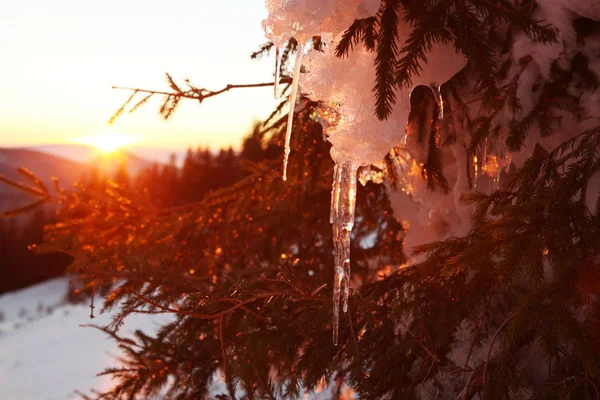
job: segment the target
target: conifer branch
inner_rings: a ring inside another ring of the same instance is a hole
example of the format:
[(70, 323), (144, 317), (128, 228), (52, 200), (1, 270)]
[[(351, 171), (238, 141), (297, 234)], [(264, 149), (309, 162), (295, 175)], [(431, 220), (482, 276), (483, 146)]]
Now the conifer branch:
[(502, 324), (498, 327), (490, 343), (484, 364), (483, 369), (483, 373), (482, 377), (483, 385), (485, 385), (487, 378), (487, 369), (492, 350), (497, 339), (499, 335), (502, 330), (510, 321), (515, 315), (511, 315), (506, 318)]
[(262, 44), (259, 49), (251, 54), (251, 59), (259, 59), (263, 57), (264, 55), (269, 53), (274, 46), (274, 43), (269, 41)]
[(36, 187), (28, 186), (24, 184), (5, 177), (6, 176), (0, 175), (0, 182), (13, 187), (22, 191), (47, 199), (56, 198), (48, 192)]
[(375, 95), (376, 113), (377, 117), (381, 120), (386, 119), (392, 111), (395, 100), (395, 90), (394, 74), (396, 62), (397, 50), (398, 22), (398, 13), (400, 6), (399, 0), (384, 0), (380, 13), (380, 27), (377, 39), (375, 64), (376, 72), (376, 83), (373, 89)]
[[(246, 305), (260, 299), (282, 296), (285, 297), (292, 297), (298, 296), (288, 292), (269, 292), (257, 294), (248, 299), (244, 300), (229, 308), (220, 312), (213, 314), (202, 314), (176, 309), (162, 305), (155, 301), (131, 289), (127, 290), (132, 294), (138, 297), (153, 306), (172, 313), (183, 315), (198, 319), (216, 319), (242, 308)], [(323, 298), (306, 296), (301, 298), (300, 300), (308, 300), (324, 302), (329, 302)]]
[(335, 50), (335, 56), (339, 58), (344, 58), (348, 56), (353, 47), (361, 41), (363, 41), (367, 50), (374, 50), (376, 45), (376, 37), (375, 26), (376, 20), (374, 16), (366, 19), (355, 20), (353, 24), (345, 31)]
[[(177, 85), (169, 74), (166, 75), (169, 85), (172, 90), (168, 91), (153, 90), (129, 87), (113, 86), (112, 89), (131, 91), (131, 95), (115, 113), (108, 119), (111, 125), (118, 117), (124, 113), (127, 107), (133, 100), (137, 94), (142, 93), (147, 95), (130, 108), (129, 112), (133, 112), (155, 95), (164, 96), (164, 101), (160, 109), (160, 115), (165, 119), (170, 118), (177, 107), (181, 99), (189, 99), (198, 101), (200, 103), (209, 98), (222, 94), (231, 90), (251, 88), (257, 88), (273, 86), (274, 82), (255, 83), (247, 84), (228, 84), (222, 88), (217, 90), (211, 90), (194, 86), (188, 79), (184, 80), (189, 89), (184, 90)], [(281, 77), (280, 84), (291, 83), (291, 78), (287, 77)]]

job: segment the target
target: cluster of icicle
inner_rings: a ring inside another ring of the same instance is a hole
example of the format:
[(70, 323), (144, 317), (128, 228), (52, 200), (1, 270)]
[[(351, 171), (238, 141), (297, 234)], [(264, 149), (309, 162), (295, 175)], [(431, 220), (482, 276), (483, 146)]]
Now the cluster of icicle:
[[(333, 230), (335, 255), (333, 301), (333, 341), (337, 346), (340, 308), (347, 313), (350, 284), (350, 240), (354, 222), (358, 168), (380, 162), (390, 150), (402, 142), (410, 110), (410, 87), (396, 92), (397, 102), (391, 115), (383, 122), (374, 115), (374, 99), (372, 93), (375, 74), (373, 53), (357, 46), (344, 60), (336, 58), (333, 51), (342, 34), (355, 20), (376, 16), (382, 0), (265, 0), (269, 16), (262, 24), (266, 35), (276, 46), (275, 97), (279, 95), (279, 76), (282, 48), (289, 38), (295, 38), (298, 44), (292, 82), (285, 148), (283, 179), (287, 178), (287, 162), (290, 151), (290, 141), (295, 106), (303, 63), (306, 71), (302, 78), (302, 90), (304, 95), (323, 104), (316, 117), (321, 121), (327, 139), (332, 145), (331, 155), (335, 163), (332, 192), (330, 220)], [(428, 61), (418, 77), (413, 77), (413, 86), (424, 85), (431, 87), (439, 109), (439, 117), (443, 119), (443, 103), (440, 86), (466, 65), (465, 59), (450, 46), (438, 45), (427, 55)], [(305, 53), (305, 45), (315, 36), (320, 36), (324, 46), (323, 51)], [(402, 38), (407, 38), (411, 27), (400, 21), (399, 31)]]

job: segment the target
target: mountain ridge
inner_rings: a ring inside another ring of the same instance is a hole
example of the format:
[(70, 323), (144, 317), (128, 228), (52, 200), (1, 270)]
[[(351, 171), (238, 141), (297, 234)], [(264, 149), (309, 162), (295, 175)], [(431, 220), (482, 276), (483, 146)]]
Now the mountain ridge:
[[(9, 179), (31, 185), (29, 181), (16, 170), (21, 167), (30, 171), (47, 185), (52, 193), (55, 193), (52, 181), (53, 176), (57, 178), (61, 188), (70, 190), (77, 181), (88, 179), (94, 172), (99, 172), (101, 177), (108, 178), (113, 178), (118, 168), (124, 164), (130, 177), (134, 177), (144, 169), (151, 167), (153, 163), (142, 158), (122, 151), (109, 154), (99, 153), (97, 157), (88, 162), (78, 162), (65, 157), (25, 147), (0, 147), (0, 174)], [(33, 200), (33, 195), (21, 191), (9, 185), (0, 184), (0, 211), (23, 206), (27, 204)]]

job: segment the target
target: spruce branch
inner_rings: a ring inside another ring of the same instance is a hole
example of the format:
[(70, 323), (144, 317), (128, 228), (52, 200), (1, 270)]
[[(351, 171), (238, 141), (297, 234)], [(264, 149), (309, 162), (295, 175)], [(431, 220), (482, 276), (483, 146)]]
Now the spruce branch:
[(396, 86), (394, 79), (394, 74), (396, 63), (398, 31), (398, 13), (400, 6), (400, 0), (384, 0), (380, 13), (380, 26), (377, 39), (375, 65), (376, 71), (376, 83), (373, 89), (375, 95), (376, 113), (377, 117), (381, 120), (385, 120), (391, 113), (395, 102), (395, 94), (394, 90)]
[(274, 43), (269, 41), (270, 42), (263, 43), (258, 50), (252, 53), (250, 57), (252, 58), (250, 59), (259, 59), (263, 57), (264, 55), (268, 55), (274, 46)]
[[(38, 177), (30, 171), (23, 167), (17, 168), (17, 172), (24, 177), (32, 182), (34, 186), (27, 185), (27, 184), (10, 179), (0, 174), (0, 183), (13, 187), (22, 192), (34, 195), (37, 199), (26, 205), (7, 210), (0, 213), (0, 217), (12, 217), (24, 214), (40, 207), (49, 201), (53, 200), (58, 202), (62, 199), (55, 195), (51, 194), (45, 183)], [(62, 195), (59, 188), (57, 186), (58, 195)]]
[(397, 63), (397, 69), (395, 73), (396, 85), (403, 87), (410, 87), (412, 84), (412, 76), (419, 75), (422, 70), (421, 63), (427, 63), (427, 54), (436, 43), (447, 43), (452, 33), (446, 29), (441, 21), (437, 17), (422, 22), (411, 31), (405, 45), (399, 52), (403, 55)]
[(371, 17), (365, 19), (355, 20), (353, 24), (344, 32), (340, 41), (337, 45), (335, 51), (335, 56), (339, 58), (346, 58), (355, 45), (362, 41), (367, 49), (371, 51), (375, 49), (377, 39), (377, 35), (375, 30), (376, 22), (376, 17)]

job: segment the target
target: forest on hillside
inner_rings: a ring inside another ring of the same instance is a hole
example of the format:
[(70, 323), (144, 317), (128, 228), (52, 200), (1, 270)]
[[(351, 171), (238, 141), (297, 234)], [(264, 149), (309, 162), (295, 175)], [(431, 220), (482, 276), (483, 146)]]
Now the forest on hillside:
[[(229, 186), (249, 174), (240, 167), (246, 161), (255, 162), (277, 158), (281, 153), (280, 149), (273, 146), (263, 148), (256, 131), (245, 138), (240, 152), (236, 152), (231, 148), (221, 150), (215, 153), (206, 149), (188, 150), (181, 168), (177, 167), (173, 156), (170, 163), (166, 165), (156, 163), (132, 176), (125, 163), (121, 163), (112, 176), (93, 168), (76, 184), (85, 190), (100, 193), (115, 184), (124, 189), (134, 192), (145, 193), (150, 202), (157, 207), (170, 207), (199, 202), (210, 191)], [(69, 254), (49, 251), (39, 253), (35, 251), (36, 246), (43, 242), (44, 226), (58, 224), (55, 208), (43, 208), (17, 218), (0, 218), (0, 293), (15, 290), (65, 274), (73, 259)]]

